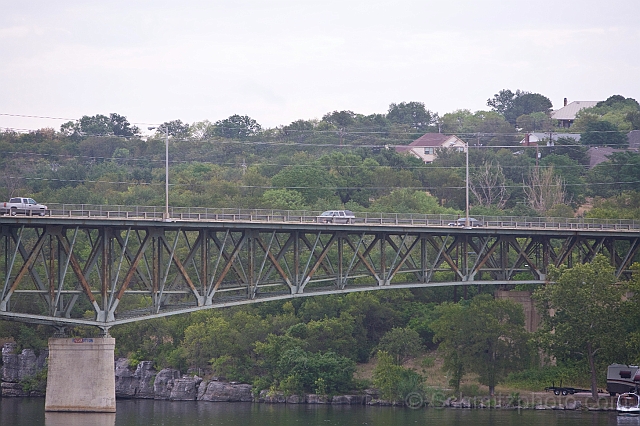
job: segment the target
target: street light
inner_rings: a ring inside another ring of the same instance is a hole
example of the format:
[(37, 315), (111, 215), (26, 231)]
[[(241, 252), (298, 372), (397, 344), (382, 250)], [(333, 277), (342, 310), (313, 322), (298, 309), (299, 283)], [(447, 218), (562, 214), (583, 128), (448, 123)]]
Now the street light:
[(469, 145), (467, 141), (466, 144), (466, 197), (466, 213), (465, 226), (466, 228), (470, 227), (469, 206)]
[[(169, 221), (170, 218), (169, 213), (169, 167), (168, 140), (169, 135), (168, 130), (168, 126), (164, 125), (165, 141), (165, 210), (163, 214), (163, 221)], [(148, 130), (161, 129), (158, 127), (148, 127)]]

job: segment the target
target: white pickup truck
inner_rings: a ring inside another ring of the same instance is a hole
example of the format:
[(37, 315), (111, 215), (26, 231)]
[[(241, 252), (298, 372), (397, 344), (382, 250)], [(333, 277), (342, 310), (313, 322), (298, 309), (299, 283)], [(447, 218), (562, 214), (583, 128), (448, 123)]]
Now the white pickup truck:
[(12, 215), (20, 214), (24, 214), (28, 216), (35, 215), (45, 216), (48, 209), (46, 205), (40, 204), (31, 198), (13, 197), (7, 202), (0, 203), (0, 215), (8, 214)]

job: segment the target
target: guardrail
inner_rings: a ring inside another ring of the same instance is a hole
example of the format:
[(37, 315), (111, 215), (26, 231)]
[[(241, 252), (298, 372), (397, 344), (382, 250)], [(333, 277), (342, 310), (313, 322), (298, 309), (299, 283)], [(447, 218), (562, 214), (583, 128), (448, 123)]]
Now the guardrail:
[[(244, 209), (189, 207), (170, 207), (169, 212), (170, 220), (209, 221), (240, 221), (278, 223), (303, 223), (308, 224), (317, 223), (317, 218), (321, 212), (317, 211), (262, 209)], [(588, 230), (640, 230), (640, 221), (623, 219), (553, 218), (505, 216), (474, 216), (480, 226), (494, 228)], [(163, 220), (164, 207), (158, 206), (93, 205), (89, 204), (61, 204), (49, 203), (48, 216), (61, 217), (151, 220)], [(356, 217), (352, 220), (352, 224), (381, 225), (434, 226), (453, 226), (461, 216), (448, 214), (382, 213), (356, 212)]]

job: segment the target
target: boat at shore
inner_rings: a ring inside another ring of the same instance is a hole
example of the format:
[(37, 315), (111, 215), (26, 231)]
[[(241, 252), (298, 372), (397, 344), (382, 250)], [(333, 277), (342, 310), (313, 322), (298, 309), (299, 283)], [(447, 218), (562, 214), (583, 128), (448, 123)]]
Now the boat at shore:
[(619, 395), (617, 401), (616, 407), (618, 415), (627, 416), (640, 416), (640, 397), (637, 393), (633, 392), (627, 392)]

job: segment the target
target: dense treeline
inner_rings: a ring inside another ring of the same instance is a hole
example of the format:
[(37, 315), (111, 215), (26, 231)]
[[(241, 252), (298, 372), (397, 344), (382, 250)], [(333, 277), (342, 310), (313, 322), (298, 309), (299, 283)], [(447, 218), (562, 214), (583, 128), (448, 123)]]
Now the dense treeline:
[[(407, 144), (427, 132), (455, 134), (469, 144), (471, 211), (474, 215), (574, 216), (577, 208), (589, 198), (594, 206), (586, 215), (604, 218), (640, 218), (640, 154), (631, 151), (617, 152), (592, 169), (586, 152), (590, 145), (624, 147), (628, 130), (640, 129), (640, 108), (635, 100), (616, 95), (580, 113), (572, 129), (581, 133), (581, 141), (560, 137), (550, 146), (522, 147), (524, 132), (562, 132), (549, 117), (551, 102), (540, 94), (503, 90), (487, 101), (492, 111), (459, 110), (439, 116), (419, 102), (392, 103), (385, 114), (362, 115), (349, 111), (332, 111), (318, 120), (298, 120), (283, 127), (264, 129), (251, 117), (236, 115), (213, 123), (206, 121), (190, 124), (177, 120), (163, 123), (151, 137), (142, 137), (140, 130), (119, 114), (87, 116), (61, 126), (60, 132), (49, 128), (22, 134), (9, 131), (0, 134), (0, 199), (25, 194), (45, 203), (164, 205), (165, 137), (169, 144), (170, 170), (170, 206), (184, 206), (323, 210), (344, 207), (356, 212), (461, 213), (465, 207), (465, 154), (441, 149), (431, 165), (395, 152), (394, 147)], [(589, 359), (596, 365), (600, 382), (607, 362), (640, 362), (637, 343), (640, 320), (635, 296), (606, 313), (621, 334), (630, 337), (622, 342), (591, 340), (604, 348), (591, 360), (584, 348), (559, 345), (550, 338), (555, 320), (545, 317), (545, 332), (534, 336), (524, 334), (522, 309), (510, 302), (492, 300), (488, 286), (478, 296), (476, 287), (469, 287), (465, 300), (458, 300), (452, 289), (388, 291), (259, 304), (236, 309), (210, 311), (114, 327), (118, 354), (135, 360), (153, 359), (158, 367), (170, 366), (252, 383), (258, 388), (297, 392), (338, 393), (373, 384), (353, 377), (357, 364), (378, 359), (372, 382), (389, 398), (399, 398), (423, 386), (423, 376), (402, 366), (406, 360), (438, 346), (454, 389), (471, 373), (491, 390), (511, 373), (510, 380), (540, 384), (549, 372), (575, 381), (588, 376)], [(23, 347), (44, 348), (49, 329), (0, 321), (0, 338), (13, 338)], [(542, 289), (537, 293), (540, 305), (562, 311), (562, 298)], [(556, 358), (557, 366), (538, 371), (540, 348)], [(614, 281), (604, 282), (606, 295), (628, 288)], [(71, 332), (83, 334), (95, 332), (78, 328)], [(569, 271), (557, 271), (558, 280)]]
[[(394, 146), (406, 145), (428, 131), (455, 134), (469, 144), (471, 204), (474, 214), (495, 214), (571, 216), (587, 197), (598, 197), (598, 214), (611, 215), (601, 211), (611, 204), (599, 199), (612, 197), (637, 198), (640, 158), (637, 152), (616, 152), (605, 162), (589, 170), (588, 144), (620, 146), (621, 131), (638, 128), (638, 104), (634, 100), (615, 95), (597, 106), (580, 112), (573, 129), (583, 132), (582, 144), (558, 134), (559, 138), (552, 146), (522, 148), (523, 131), (563, 131), (554, 127), (547, 115), (551, 105), (543, 95), (503, 91), (487, 102), (494, 111), (458, 111), (439, 116), (418, 102), (391, 104), (386, 114), (361, 115), (350, 111), (333, 111), (319, 120), (299, 120), (285, 126), (265, 130), (251, 117), (235, 115), (221, 121), (186, 124), (179, 120), (163, 123), (150, 138), (140, 137), (140, 130), (119, 114), (89, 116), (64, 124), (59, 132), (48, 128), (24, 134), (7, 131), (0, 133), (0, 165), (2, 169), (0, 198), (25, 194), (44, 202), (163, 205), (164, 195), (164, 143), (168, 136), (170, 164), (170, 206), (240, 207), (321, 210), (343, 207), (356, 211), (385, 211), (433, 213), (459, 211), (465, 208), (465, 154), (442, 149), (433, 163), (424, 165), (419, 159), (395, 153)], [(526, 124), (540, 122), (540, 113), (548, 120), (539, 126)], [(512, 125), (514, 113), (522, 126)]]

